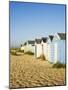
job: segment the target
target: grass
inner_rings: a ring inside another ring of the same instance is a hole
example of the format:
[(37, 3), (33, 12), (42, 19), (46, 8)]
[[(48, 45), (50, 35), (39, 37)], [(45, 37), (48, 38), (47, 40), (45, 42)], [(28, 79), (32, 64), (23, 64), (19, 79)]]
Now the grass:
[(46, 60), (45, 56), (42, 54), (42, 56), (41, 54), (39, 58), (43, 60)]
[(13, 55), (17, 56), (22, 55), (18, 53), (19, 49), (16, 49), (12, 50), (11, 48), (10, 53), (12, 55)]
[(59, 62), (58, 62), (54, 64), (53, 63), (53, 68), (65, 68), (66, 66), (66, 65)]
[(10, 50), (19, 50), (19, 48), (10, 48)]
[(17, 55), (17, 54), (16, 50), (15, 52), (11, 51), (9, 52), (13, 55)]
[(34, 55), (34, 53), (30, 51), (28, 51), (24, 53), (24, 50), (20, 50), (20, 48), (13, 48), (15, 49), (11, 48), (10, 51), (11, 55), (14, 55), (19, 56), (20, 54), (18, 53), (21, 53), (22, 55), (22, 53), (30, 55)]
[(20, 50), (19, 48), (18, 52), (24, 53), (24, 50)]
[(34, 53), (30, 51), (26, 51), (28, 52), (25, 52), (25, 54), (32, 55), (34, 55)]

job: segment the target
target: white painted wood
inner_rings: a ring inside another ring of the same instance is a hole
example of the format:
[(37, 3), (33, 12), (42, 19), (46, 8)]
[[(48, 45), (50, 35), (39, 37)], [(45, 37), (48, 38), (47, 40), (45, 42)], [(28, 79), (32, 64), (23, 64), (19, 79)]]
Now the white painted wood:
[(42, 53), (42, 48), (41, 44), (36, 44), (35, 47), (35, 54), (36, 58), (40, 57)]
[(43, 43), (43, 53), (45, 57), (46, 60), (48, 60), (48, 55), (47, 52), (48, 54), (47, 49), (47, 43)]
[(24, 46), (21, 46), (20, 50), (24, 50)]
[(55, 64), (58, 60), (58, 44), (56, 42), (54, 45), (55, 52), (54, 50), (54, 56), (55, 54), (54, 58), (55, 62), (54, 62)]
[(33, 53), (35, 53), (35, 46), (30, 45), (32, 44), (28, 44), (24, 46), (24, 52), (28, 52), (29, 51)]
[(54, 37), (53, 41), (54, 45), (54, 50), (55, 48), (54, 53), (55, 53), (54, 56), (54, 63), (58, 62), (63, 63), (65, 63), (65, 40), (61, 40), (59, 36), (58, 35), (57, 33)]
[(48, 51), (47, 55), (48, 53), (47, 57), (48, 55), (47, 59), (48, 57), (48, 61), (50, 61), (50, 55), (51, 57), (50, 53), (51, 49), (49, 44), (48, 43), (48, 48), (47, 53)]

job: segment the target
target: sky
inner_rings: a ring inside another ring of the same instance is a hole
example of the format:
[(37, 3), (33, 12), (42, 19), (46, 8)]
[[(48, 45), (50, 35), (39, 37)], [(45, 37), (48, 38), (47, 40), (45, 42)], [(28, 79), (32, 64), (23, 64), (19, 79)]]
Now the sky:
[(46, 4), (40, 3), (34, 3), (20, 2), (16, 2), (10, 1), (9, 8), (10, 6), (10, 16), (9, 14), (10, 18), (10, 45), (11, 47), (15, 47), (19, 46), (23, 43), (28, 40), (34, 40), (35, 38), (48, 37), (46, 36), (50, 35), (54, 34), (53, 35), (58, 32), (65, 32), (65, 5), (61, 4), (63, 5), (57, 4), (59, 5), (55, 4), (48, 4), (44, 3)]

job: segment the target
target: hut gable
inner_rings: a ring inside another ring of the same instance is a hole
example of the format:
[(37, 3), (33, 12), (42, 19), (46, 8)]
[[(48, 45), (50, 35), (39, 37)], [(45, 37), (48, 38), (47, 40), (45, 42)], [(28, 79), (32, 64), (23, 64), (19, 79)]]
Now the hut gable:
[(49, 35), (48, 39), (47, 40), (48, 45), (50, 43), (52, 43), (54, 36), (53, 35)]
[(49, 37), (51, 41), (51, 43), (54, 37), (53, 35), (49, 35)]
[(41, 41), (43, 40), (39, 39), (35, 39), (35, 41), (37, 44), (41, 44)]
[(46, 37), (42, 37), (42, 41), (45, 43), (46, 43), (48, 38)]
[(66, 34), (64, 33), (58, 33), (54, 35), (53, 41), (55, 42), (59, 40), (66, 40)]
[(66, 34), (64, 33), (57, 33), (61, 41), (62, 40), (66, 40)]
[(35, 41), (30, 40), (29, 39), (28, 44), (34, 45), (35, 43)]

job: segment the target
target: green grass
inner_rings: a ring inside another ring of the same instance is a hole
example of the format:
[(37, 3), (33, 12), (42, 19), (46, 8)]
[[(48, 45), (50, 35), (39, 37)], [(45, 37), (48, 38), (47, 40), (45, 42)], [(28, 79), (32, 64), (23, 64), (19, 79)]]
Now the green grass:
[(19, 49), (10, 49), (10, 54), (13, 55), (17, 56), (22, 55), (18, 53)]
[(10, 50), (19, 50), (19, 48), (10, 48)]
[(17, 55), (17, 52), (15, 51), (16, 52), (10, 51), (10, 54), (13, 55)]
[(20, 50), (19, 48), (18, 52), (24, 53), (24, 50)]
[(65, 68), (66, 66), (66, 65), (59, 62), (56, 63), (52, 65), (54, 66), (51, 67), (56, 68)]
[(32, 55), (34, 55), (34, 53), (30, 51), (26, 51), (28, 52), (25, 52), (25, 54)]

